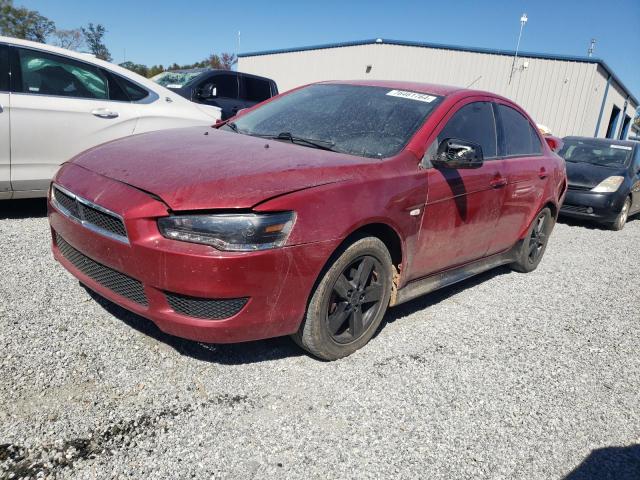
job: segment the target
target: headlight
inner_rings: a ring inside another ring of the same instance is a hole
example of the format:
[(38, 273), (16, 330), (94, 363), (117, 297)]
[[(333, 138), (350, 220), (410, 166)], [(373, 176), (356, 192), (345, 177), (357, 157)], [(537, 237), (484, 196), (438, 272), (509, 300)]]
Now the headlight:
[(216, 214), (206, 215), (183, 215), (166, 217), (158, 219), (158, 226), (161, 233), (165, 238), (182, 241), (210, 245), (220, 250), (231, 251), (256, 251), (284, 246), (295, 220), (295, 212), (280, 212), (278, 213)]
[(617, 191), (620, 186), (624, 181), (624, 177), (620, 176), (610, 176), (601, 182), (595, 187), (591, 189), (592, 192), (609, 193)]

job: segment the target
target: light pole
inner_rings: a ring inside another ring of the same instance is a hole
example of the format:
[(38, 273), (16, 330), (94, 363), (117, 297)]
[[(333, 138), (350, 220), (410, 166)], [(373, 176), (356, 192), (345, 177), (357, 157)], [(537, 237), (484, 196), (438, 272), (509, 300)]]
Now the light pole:
[(520, 19), (520, 29), (516, 48), (514, 58), (512, 64), (509, 80), (510, 85), (515, 70), (516, 68), (516, 64), (518, 56), (519, 48), (524, 27), (528, 20), (526, 13), (523, 13)]

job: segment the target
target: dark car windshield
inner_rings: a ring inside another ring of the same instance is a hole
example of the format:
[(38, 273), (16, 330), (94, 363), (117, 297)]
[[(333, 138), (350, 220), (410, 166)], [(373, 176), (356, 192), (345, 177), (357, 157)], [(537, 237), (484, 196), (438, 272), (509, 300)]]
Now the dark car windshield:
[(228, 129), (247, 135), (271, 137), (290, 141), (307, 147), (328, 149), (338, 152), (373, 158), (384, 158), (398, 153), (407, 143), (439, 102), (441, 97), (408, 91), (382, 87), (338, 84), (315, 84), (288, 94), (238, 118)]
[(189, 82), (203, 73), (203, 70), (195, 71), (166, 71), (158, 74), (151, 78), (151, 80), (158, 84), (168, 88), (181, 88)]
[(597, 141), (585, 139), (565, 139), (563, 148), (558, 152), (566, 161), (580, 163), (587, 163), (606, 167), (617, 168), (624, 166), (628, 166), (632, 153), (632, 147), (627, 145), (622, 145), (604, 141)]

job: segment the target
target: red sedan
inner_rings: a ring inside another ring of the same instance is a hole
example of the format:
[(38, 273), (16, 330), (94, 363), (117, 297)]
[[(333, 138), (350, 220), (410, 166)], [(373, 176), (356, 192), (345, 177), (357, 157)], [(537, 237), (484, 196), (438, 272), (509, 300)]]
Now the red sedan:
[(535, 269), (541, 260), (567, 187), (564, 161), (552, 152), (527, 114), (511, 101), (490, 93), (432, 85), (397, 82), (329, 82), (307, 86), (276, 97), (222, 124), (145, 134), (111, 142), (82, 153), (59, 169), (51, 188), (49, 212), (55, 258), (87, 287), (129, 310), (153, 320), (164, 332), (199, 341), (225, 343), (288, 335), (308, 351), (323, 359), (340, 359), (368, 343), (388, 308), (505, 263), (524, 273)]

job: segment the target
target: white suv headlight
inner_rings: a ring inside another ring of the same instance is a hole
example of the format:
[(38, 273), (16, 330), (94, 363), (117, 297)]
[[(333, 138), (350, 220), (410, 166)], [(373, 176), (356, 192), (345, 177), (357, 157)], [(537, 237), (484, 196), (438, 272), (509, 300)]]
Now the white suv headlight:
[(295, 219), (295, 212), (278, 212), (276, 213), (216, 214), (192, 215), (176, 215), (158, 219), (158, 227), (161, 234), (168, 239), (210, 245), (220, 250), (229, 251), (250, 251), (270, 249), (283, 246), (287, 240)]
[(601, 182), (595, 187), (591, 189), (592, 192), (603, 193), (611, 193), (617, 191), (620, 186), (624, 181), (624, 177), (620, 176), (610, 176)]

